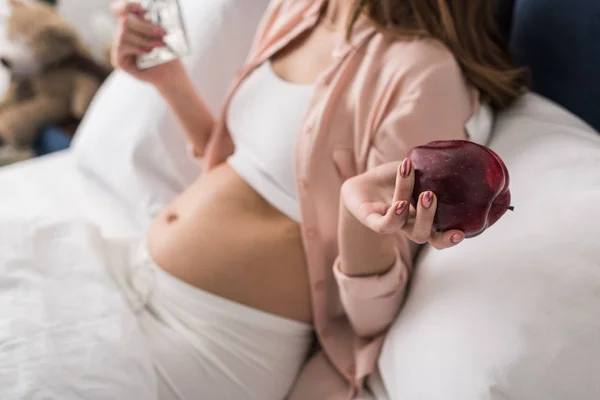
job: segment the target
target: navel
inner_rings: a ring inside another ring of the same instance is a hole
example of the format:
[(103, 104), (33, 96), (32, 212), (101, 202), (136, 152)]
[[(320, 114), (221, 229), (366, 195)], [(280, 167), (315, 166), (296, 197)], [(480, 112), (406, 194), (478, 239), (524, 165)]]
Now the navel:
[(172, 213), (167, 214), (166, 219), (167, 223), (170, 224), (176, 222), (179, 218), (179, 217), (176, 213), (170, 212)]

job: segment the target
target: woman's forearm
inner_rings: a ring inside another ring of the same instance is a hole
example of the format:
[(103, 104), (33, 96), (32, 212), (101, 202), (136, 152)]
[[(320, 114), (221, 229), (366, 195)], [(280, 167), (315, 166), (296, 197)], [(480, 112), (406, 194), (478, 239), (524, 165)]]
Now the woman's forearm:
[(343, 274), (353, 277), (382, 274), (388, 271), (394, 264), (396, 258), (396, 254), (394, 248), (394, 237), (391, 235), (383, 235), (373, 231), (357, 220), (342, 203), (340, 214), (340, 222), (338, 235), (339, 239), (339, 253), (341, 258), (340, 269)]
[(182, 126), (191, 144), (193, 145), (195, 154), (198, 156), (204, 155), (205, 149), (210, 137), (215, 121), (214, 117), (198, 93), (188, 76), (183, 64), (179, 63), (178, 73), (172, 74), (172, 78), (165, 80), (164, 84), (157, 88), (171, 108)]

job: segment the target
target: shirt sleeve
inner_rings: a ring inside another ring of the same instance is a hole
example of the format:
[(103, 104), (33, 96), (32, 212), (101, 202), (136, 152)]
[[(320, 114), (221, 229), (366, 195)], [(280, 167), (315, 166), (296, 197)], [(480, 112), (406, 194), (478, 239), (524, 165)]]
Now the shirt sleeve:
[[(447, 140), (466, 139), (465, 125), (476, 109), (478, 101), (477, 92), (466, 83), (460, 68), (454, 59), (441, 62), (400, 81), (397, 93), (391, 102), (372, 143), (367, 162), (367, 170), (382, 164), (394, 161), (402, 162), (410, 148), (436, 140)], [(341, 300), (347, 315), (357, 335), (364, 338), (375, 337), (385, 331), (393, 321), (404, 299), (406, 286), (412, 270), (411, 242), (402, 236), (395, 241), (396, 260), (390, 270), (380, 276), (350, 277), (340, 271), (340, 256), (334, 264), (334, 274), (339, 288)]]

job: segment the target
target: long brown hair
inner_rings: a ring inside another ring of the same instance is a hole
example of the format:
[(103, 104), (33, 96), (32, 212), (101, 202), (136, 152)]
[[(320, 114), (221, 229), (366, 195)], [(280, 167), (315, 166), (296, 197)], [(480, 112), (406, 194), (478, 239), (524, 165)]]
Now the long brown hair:
[(529, 82), (529, 74), (527, 69), (517, 67), (507, 49), (506, 41), (502, 37), (496, 23), (497, 0), (353, 0), (353, 10), (349, 21), (347, 33), (350, 38), (355, 23), (361, 14), (365, 14), (381, 31), (397, 36), (408, 37), (429, 37), (441, 41), (452, 51), (469, 82), (480, 90), (484, 101), (488, 101), (495, 109), (501, 109), (510, 105), (522, 92)]

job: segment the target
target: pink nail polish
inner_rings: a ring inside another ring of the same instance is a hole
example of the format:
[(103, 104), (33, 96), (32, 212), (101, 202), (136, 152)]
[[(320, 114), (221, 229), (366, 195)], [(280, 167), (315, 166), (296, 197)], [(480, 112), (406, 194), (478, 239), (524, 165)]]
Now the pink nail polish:
[(451, 241), (456, 244), (460, 243), (464, 239), (464, 235), (460, 234), (455, 234), (451, 237)]
[(430, 191), (426, 191), (422, 196), (422, 204), (425, 209), (429, 209), (432, 206), (433, 202), (433, 193)]
[(402, 215), (406, 209), (408, 204), (408, 202), (404, 201), (397, 203), (396, 212), (397, 215)]
[(406, 158), (403, 162), (401, 166), (400, 172), (402, 177), (405, 178), (406, 178), (410, 175), (412, 168), (412, 163), (410, 159), (408, 158)]

